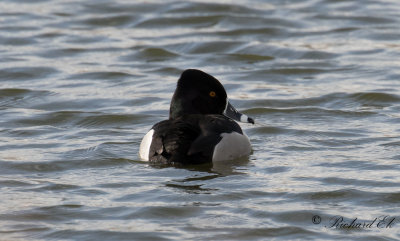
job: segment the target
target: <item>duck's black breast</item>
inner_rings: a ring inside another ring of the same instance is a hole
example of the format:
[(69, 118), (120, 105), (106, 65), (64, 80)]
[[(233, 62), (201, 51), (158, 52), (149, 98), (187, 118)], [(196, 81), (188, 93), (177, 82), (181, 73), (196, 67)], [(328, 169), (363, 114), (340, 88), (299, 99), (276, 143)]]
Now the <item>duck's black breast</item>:
[(159, 163), (178, 163), (189, 164), (211, 162), (213, 157), (214, 148), (222, 139), (221, 134), (235, 132), (242, 134), (240, 126), (234, 121), (222, 115), (185, 115), (179, 118), (167, 120), (155, 124), (152, 128), (154, 132), (149, 152), (149, 161)]

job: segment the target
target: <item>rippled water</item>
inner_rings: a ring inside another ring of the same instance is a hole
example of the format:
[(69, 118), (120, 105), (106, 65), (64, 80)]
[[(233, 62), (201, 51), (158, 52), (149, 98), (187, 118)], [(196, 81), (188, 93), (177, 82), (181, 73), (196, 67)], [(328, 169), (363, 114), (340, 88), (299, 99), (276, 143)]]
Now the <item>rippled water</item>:
[[(391, 0), (343, 1), (326, 0), (248, 1), (201, 0), (195, 1), (138, 1), (2, 0), (0, 6), (0, 240), (273, 240), (304, 239), (347, 240), (400, 240), (400, 137), (400, 113), (400, 2)], [(199, 68), (217, 77), (225, 86), (232, 103), (240, 110), (256, 119), (256, 125), (241, 125), (251, 139), (254, 151), (249, 159), (215, 165), (191, 166), (183, 168), (150, 166), (138, 160), (137, 153), (141, 138), (152, 125), (168, 116), (169, 102), (180, 74), (185, 68)]]

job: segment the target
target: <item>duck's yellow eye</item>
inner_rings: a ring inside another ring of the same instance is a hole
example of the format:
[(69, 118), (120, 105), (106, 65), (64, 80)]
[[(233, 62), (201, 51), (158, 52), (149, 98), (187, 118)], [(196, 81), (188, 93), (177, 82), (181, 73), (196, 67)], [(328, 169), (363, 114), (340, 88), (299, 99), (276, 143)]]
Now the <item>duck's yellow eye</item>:
[(210, 91), (209, 94), (210, 97), (215, 97), (216, 95), (217, 94), (213, 91)]

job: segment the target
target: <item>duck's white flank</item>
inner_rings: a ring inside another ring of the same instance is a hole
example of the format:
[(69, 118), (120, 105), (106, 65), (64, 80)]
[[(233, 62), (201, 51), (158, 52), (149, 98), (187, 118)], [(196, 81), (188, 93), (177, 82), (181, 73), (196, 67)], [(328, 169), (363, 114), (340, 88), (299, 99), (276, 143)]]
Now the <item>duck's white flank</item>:
[(243, 135), (236, 132), (230, 133), (222, 133), (221, 135), (222, 139), (215, 147), (212, 160), (214, 162), (229, 160), (232, 160), (244, 156), (251, 154), (251, 145), (249, 139), (246, 134), (243, 133)]
[(144, 161), (149, 161), (149, 154), (150, 148), (152, 141), (154, 131), (152, 128), (143, 138), (140, 145), (139, 153), (139, 157)]

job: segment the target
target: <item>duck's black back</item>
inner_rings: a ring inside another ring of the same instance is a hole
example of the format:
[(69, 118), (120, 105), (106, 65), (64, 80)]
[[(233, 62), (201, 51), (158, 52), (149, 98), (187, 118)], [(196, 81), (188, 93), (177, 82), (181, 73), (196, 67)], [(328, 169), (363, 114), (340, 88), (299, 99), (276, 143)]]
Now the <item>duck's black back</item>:
[(222, 138), (220, 133), (229, 133), (233, 131), (240, 133), (242, 133), (240, 126), (234, 121), (222, 115), (188, 115), (180, 118), (166, 120), (155, 124), (152, 128), (154, 131), (149, 153), (149, 161), (157, 163), (188, 163), (192, 164), (210, 162), (212, 161), (213, 153), (215, 147)]

